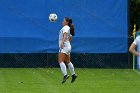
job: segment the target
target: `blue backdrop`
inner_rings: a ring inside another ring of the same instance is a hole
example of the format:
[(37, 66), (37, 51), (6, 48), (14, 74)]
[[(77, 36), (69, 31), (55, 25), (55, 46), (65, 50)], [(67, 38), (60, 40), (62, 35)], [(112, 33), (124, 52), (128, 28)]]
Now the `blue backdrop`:
[[(62, 27), (61, 25), (63, 18), (67, 16), (72, 18), (76, 29), (76, 34), (73, 38), (72, 48), (72, 52), (79, 53), (126, 53), (128, 48), (127, 41), (128, 36), (127, 21), (127, 0), (0, 0), (0, 53), (31, 53), (58, 52), (58, 37), (59, 31)], [(58, 21), (54, 23), (49, 22), (48, 17), (50, 13), (56, 13), (58, 16)]]

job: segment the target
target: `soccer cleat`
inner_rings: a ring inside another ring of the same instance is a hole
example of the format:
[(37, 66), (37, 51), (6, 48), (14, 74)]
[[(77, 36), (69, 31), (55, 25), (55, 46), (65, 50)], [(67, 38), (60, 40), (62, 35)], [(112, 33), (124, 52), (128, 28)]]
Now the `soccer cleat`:
[(62, 84), (66, 82), (66, 81), (69, 77), (69, 75), (65, 75), (63, 79)]
[(75, 75), (72, 75), (72, 78), (71, 83), (72, 83), (76, 80), (77, 76), (78, 75), (73, 74)]

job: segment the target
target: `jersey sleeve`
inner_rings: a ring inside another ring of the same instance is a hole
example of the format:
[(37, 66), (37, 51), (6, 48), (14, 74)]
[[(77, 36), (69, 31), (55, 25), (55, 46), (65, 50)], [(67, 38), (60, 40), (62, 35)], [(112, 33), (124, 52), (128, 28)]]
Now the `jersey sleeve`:
[(136, 38), (133, 43), (133, 44), (137, 45), (138, 43), (138, 38)]
[(64, 27), (63, 28), (63, 33), (68, 33), (68, 32), (70, 29), (70, 27), (66, 26)]

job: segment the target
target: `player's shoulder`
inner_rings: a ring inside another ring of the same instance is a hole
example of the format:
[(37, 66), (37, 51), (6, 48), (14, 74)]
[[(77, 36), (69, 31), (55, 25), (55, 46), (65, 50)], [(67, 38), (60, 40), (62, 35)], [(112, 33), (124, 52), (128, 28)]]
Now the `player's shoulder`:
[(66, 25), (61, 29), (69, 29), (71, 28), (67, 25)]

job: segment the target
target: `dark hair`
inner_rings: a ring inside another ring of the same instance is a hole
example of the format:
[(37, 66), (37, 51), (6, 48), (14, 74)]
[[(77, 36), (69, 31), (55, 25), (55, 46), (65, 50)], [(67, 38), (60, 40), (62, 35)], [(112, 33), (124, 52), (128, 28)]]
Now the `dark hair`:
[(70, 33), (73, 37), (75, 34), (75, 29), (73, 24), (72, 23), (72, 19), (68, 17), (65, 17), (65, 19), (68, 23), (68, 25), (70, 28)]

